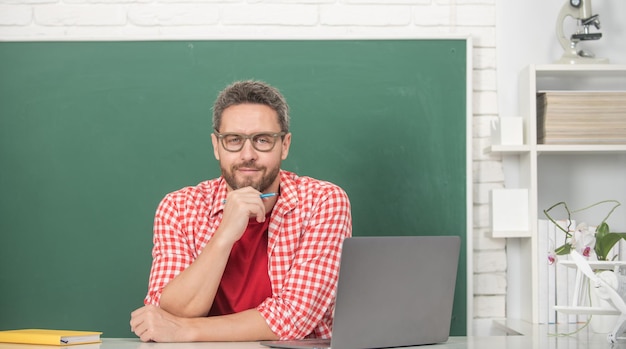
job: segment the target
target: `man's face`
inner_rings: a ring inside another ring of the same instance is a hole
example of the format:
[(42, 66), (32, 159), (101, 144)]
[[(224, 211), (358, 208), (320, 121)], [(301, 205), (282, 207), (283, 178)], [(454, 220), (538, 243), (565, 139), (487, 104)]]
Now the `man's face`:
[[(274, 146), (271, 151), (264, 152), (253, 148), (252, 139), (245, 139), (241, 150), (234, 152), (227, 151), (223, 146), (221, 141), (215, 134), (211, 134), (215, 157), (219, 161), (222, 173), (230, 189), (234, 190), (245, 187), (250, 186), (261, 192), (273, 192), (278, 191), (279, 183), (278, 175), (282, 160), (287, 158), (290, 144), (291, 134), (287, 133), (283, 138), (276, 136)], [(281, 132), (276, 112), (267, 106), (259, 104), (242, 104), (229, 107), (223, 111), (219, 134), (226, 134), (235, 133), (245, 135), (264, 133), (272, 134)]]

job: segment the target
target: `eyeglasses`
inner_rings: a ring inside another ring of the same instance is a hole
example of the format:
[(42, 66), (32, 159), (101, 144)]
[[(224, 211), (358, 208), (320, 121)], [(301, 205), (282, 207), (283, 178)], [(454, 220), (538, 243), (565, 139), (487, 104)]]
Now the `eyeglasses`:
[(225, 150), (231, 152), (238, 152), (242, 150), (246, 140), (250, 139), (252, 145), (255, 150), (262, 152), (268, 152), (272, 150), (276, 144), (277, 138), (285, 135), (285, 132), (273, 133), (264, 132), (248, 135), (236, 133), (220, 133), (216, 131), (214, 133), (221, 141), (221, 143)]

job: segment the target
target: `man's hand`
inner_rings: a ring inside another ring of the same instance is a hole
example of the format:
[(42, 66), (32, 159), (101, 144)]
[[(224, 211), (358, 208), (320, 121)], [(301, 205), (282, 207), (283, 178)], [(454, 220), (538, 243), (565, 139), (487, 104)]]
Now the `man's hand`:
[(191, 340), (189, 336), (189, 327), (184, 325), (186, 319), (177, 317), (154, 305), (147, 305), (132, 312), (130, 321), (131, 331), (135, 333), (142, 341), (146, 342), (150, 341), (159, 342), (187, 342)]
[(229, 243), (233, 244), (241, 238), (248, 224), (250, 218), (256, 217), (257, 222), (263, 222), (265, 219), (266, 210), (264, 202), (260, 197), (261, 193), (251, 187), (247, 187), (232, 191), (228, 195), (224, 209), (222, 221), (220, 224), (220, 238), (226, 238)]

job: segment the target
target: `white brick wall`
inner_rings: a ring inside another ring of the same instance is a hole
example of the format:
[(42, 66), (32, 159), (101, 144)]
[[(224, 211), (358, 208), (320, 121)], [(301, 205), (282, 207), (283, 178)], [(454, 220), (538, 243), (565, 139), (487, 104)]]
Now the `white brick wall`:
[(78, 5), (56, 6), (42, 6), (33, 8), (33, 22), (42, 26), (63, 26), (67, 27), (74, 26), (122, 26), (127, 24), (127, 14), (123, 7), (96, 4), (98, 5)]
[(473, 153), (473, 232), (467, 237), (474, 250), (470, 256), (474, 271), (470, 283), (475, 300), (468, 305), (477, 323), (485, 324), (484, 319), (505, 317), (506, 271), (505, 241), (490, 238), (489, 225), (489, 190), (503, 186), (502, 158), (484, 152), (490, 143), (490, 123), (498, 114), (496, 74), (496, 0), (232, 0), (0, 0), (0, 41), (41, 40), (107, 40), (174, 39), (254, 38), (306, 36), (321, 37), (376, 36), (395, 37), (442, 35), (471, 35), (474, 48), (472, 53), (473, 69)]

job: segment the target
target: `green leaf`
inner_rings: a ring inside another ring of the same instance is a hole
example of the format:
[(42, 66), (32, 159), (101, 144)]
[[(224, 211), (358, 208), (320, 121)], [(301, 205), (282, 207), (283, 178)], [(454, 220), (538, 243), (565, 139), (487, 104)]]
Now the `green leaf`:
[(610, 233), (610, 230), (608, 225), (606, 222), (602, 222), (596, 229), (596, 235), (595, 233), (596, 239), (601, 239), (605, 236)]
[(555, 249), (555, 253), (558, 255), (566, 255), (570, 253), (572, 249), (572, 248), (571, 244), (567, 243)]
[(598, 237), (599, 233), (596, 233), (596, 241), (594, 250), (595, 250), (598, 260), (606, 260), (609, 252), (618, 241), (623, 238), (626, 239), (626, 233), (611, 233), (607, 232), (602, 235)]

